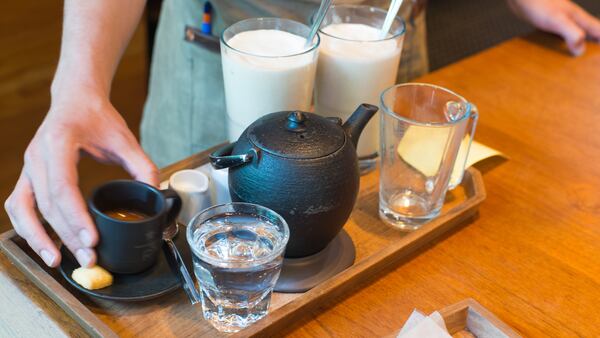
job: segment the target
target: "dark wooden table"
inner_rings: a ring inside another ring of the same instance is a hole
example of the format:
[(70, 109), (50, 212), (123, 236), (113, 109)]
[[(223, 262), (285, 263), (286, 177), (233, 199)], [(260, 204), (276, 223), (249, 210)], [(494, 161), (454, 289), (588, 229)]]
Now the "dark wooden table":
[[(378, 336), (392, 334), (398, 330), (414, 308), (429, 312), (468, 297), (474, 298), (508, 324), (526, 336), (573, 336), (594, 337), (600, 335), (600, 175), (600, 45), (589, 45), (587, 54), (578, 58), (571, 58), (559, 48), (558, 40), (540, 34), (529, 38), (517, 38), (418, 80), (448, 87), (475, 103), (481, 114), (476, 139), (504, 152), (510, 159), (506, 162), (495, 160), (485, 162), (478, 167), (483, 171), (488, 197), (481, 207), (478, 219), (412, 259), (373, 279), (351, 294), (344, 295), (299, 318), (287, 333), (293, 336)], [(75, 322), (38, 290), (0, 254), (0, 337), (11, 334), (57, 336), (63, 334), (84, 335)]]

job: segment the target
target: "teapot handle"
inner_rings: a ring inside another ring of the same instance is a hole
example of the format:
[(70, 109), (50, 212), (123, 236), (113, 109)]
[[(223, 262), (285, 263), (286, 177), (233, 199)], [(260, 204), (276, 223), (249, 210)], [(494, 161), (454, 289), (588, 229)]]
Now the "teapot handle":
[(233, 167), (241, 165), (248, 163), (252, 161), (255, 155), (255, 151), (253, 150), (245, 154), (237, 155), (231, 155), (232, 152), (235, 145), (235, 143), (231, 143), (218, 150), (214, 152), (209, 156), (212, 166), (216, 169), (224, 169)]

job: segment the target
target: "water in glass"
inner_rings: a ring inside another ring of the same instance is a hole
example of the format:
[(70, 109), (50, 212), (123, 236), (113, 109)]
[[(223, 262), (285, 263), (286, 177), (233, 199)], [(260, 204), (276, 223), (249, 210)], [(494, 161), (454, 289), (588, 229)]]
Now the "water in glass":
[(287, 240), (285, 232), (281, 230), (281, 226), (272, 223), (269, 219), (256, 215), (226, 212), (221, 214), (217, 214), (205, 220), (191, 232), (190, 243), (194, 252), (193, 258), (195, 274), (201, 289), (203, 312), (204, 317), (218, 329), (225, 332), (235, 332), (266, 316), (269, 307), (271, 294), (280, 272), (283, 257), (282, 242), (284, 247)]

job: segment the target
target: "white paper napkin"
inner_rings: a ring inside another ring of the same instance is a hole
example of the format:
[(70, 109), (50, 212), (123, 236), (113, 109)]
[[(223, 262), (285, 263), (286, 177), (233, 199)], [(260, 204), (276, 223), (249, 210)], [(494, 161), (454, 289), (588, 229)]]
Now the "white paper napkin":
[(432, 338), (451, 338), (451, 335), (447, 331), (443, 318), (437, 311), (428, 316), (426, 316), (417, 310), (415, 309), (398, 334), (397, 338), (421, 338), (425, 337)]
[[(446, 150), (443, 146), (450, 137), (451, 130), (447, 128), (422, 128), (412, 127), (407, 130), (397, 148), (398, 155), (405, 161), (420, 172), (425, 176), (434, 176), (438, 171)], [(453, 169), (450, 182), (452, 187), (458, 184), (462, 177), (463, 163), (465, 169), (482, 160), (494, 156), (505, 156), (500, 152), (475, 141), (472, 142), (471, 147), (465, 162), (466, 153), (469, 137), (465, 137), (462, 141), (455, 165)]]

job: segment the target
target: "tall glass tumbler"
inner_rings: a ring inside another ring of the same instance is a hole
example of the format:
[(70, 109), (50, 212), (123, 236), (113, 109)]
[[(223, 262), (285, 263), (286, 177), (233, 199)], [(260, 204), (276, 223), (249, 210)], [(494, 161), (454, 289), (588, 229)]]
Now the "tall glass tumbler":
[(246, 127), (259, 118), (269, 113), (287, 110), (296, 110), (309, 111), (311, 105), (318, 54), (319, 39), (318, 35), (308, 47), (304, 44), (310, 30), (308, 26), (295, 21), (279, 18), (252, 18), (234, 23), (224, 31), (221, 38), (221, 53), (228, 121), (229, 141), (236, 141)]
[[(346, 120), (359, 104), (366, 103), (377, 105), (382, 91), (396, 83), (405, 29), (404, 23), (399, 17), (395, 18), (390, 31), (386, 37), (380, 38), (380, 31), (388, 11), (376, 7), (348, 5), (334, 5), (329, 9), (320, 29), (321, 42), (315, 89), (315, 112), (323, 116), (335, 116)], [(357, 148), (362, 173), (368, 172), (375, 167), (379, 143), (379, 133), (377, 119), (373, 118), (363, 131)]]
[(447, 190), (453, 188), (461, 182), (469, 149), (474, 133), (478, 116), (476, 107), (465, 99), (449, 90), (435, 85), (411, 83), (391, 87), (383, 92), (381, 96), (382, 111), (380, 120), (381, 136), (381, 160), (379, 213), (382, 220), (398, 228), (409, 231), (414, 230), (439, 215)]
[(218, 330), (226, 332), (236, 332), (259, 320), (267, 314), (272, 292), (281, 270), (284, 251), (289, 238), (289, 229), (284, 219), (274, 211), (258, 205), (246, 203), (230, 203), (212, 207), (201, 212), (190, 223), (187, 229), (187, 239), (193, 253), (194, 272), (201, 290), (201, 298), (204, 317)]

